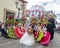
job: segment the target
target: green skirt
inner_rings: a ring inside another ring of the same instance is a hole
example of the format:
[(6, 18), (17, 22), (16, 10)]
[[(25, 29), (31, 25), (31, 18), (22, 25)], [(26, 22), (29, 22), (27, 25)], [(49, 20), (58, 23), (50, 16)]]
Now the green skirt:
[(15, 30), (11, 27), (10, 27), (7, 29), (7, 33), (10, 38), (16, 38), (14, 31)]

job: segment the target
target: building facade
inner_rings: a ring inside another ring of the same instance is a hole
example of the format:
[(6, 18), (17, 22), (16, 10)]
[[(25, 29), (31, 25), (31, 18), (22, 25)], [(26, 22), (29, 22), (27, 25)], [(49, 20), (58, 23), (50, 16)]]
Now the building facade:
[[(22, 17), (22, 15), (24, 12), (26, 7), (24, 3), (28, 3), (26, 1), (22, 0), (1, 0), (0, 3), (0, 20), (1, 22), (5, 22), (6, 18), (6, 16), (7, 12), (11, 14), (14, 14), (14, 18), (17, 18), (18, 14), (18, 9), (16, 7), (16, 2), (20, 3), (18, 4), (20, 7), (20, 17)], [(20, 6), (21, 5), (23, 6)]]

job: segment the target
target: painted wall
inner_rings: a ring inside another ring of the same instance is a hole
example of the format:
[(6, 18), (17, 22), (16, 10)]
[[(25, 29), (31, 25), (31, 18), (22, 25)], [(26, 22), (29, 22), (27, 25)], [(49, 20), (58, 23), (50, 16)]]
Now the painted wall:
[[(15, 3), (16, 1), (19, 2), (19, 4), (22, 4), (23, 3), (17, 0), (0, 0), (0, 21), (3, 22), (3, 18), (4, 18), (4, 8), (11, 10), (16, 11), (16, 16), (17, 16), (17, 12), (19, 11), (16, 9), (16, 6)], [(20, 11), (20, 14), (22, 14), (22, 10)], [(21, 16), (22, 16), (22, 15)]]

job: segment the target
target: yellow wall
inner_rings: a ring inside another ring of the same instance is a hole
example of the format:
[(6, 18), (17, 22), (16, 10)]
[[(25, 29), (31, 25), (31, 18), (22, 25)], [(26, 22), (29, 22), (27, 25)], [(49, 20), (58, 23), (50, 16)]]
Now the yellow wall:
[[(11, 10), (16, 11), (16, 15), (17, 15), (17, 11), (18, 11), (16, 8), (15, 2), (17, 1), (18, 2), (21, 4), (23, 3), (17, 0), (0, 0), (0, 21), (3, 22), (4, 14), (4, 8)], [(21, 12), (22, 12), (22, 11), (21, 10)]]

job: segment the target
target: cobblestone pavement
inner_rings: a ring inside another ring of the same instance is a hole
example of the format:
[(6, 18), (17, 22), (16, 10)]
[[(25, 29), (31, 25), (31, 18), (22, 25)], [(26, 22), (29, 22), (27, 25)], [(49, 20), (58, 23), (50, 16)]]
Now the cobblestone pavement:
[(19, 44), (19, 39), (8, 39), (1, 37), (0, 38), (0, 48), (60, 48), (60, 33), (56, 33), (55, 31), (54, 39), (50, 42), (48, 46), (44, 46), (38, 43), (35, 44), (37, 45), (35, 45), (31, 47), (30, 47), (23, 45)]

